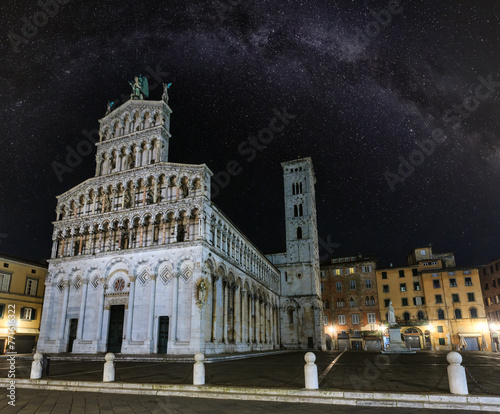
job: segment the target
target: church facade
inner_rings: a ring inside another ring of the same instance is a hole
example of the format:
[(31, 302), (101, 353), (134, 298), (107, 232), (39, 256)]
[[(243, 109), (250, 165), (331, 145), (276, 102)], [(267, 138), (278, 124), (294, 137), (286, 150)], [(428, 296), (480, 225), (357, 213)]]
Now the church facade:
[(144, 100), (139, 88), (128, 102), (109, 112), (100, 121), (100, 140), (97, 145), (95, 176), (57, 197), (56, 220), (54, 224), (52, 252), (47, 277), (43, 312), (37, 351), (52, 353), (68, 352), (83, 353), (116, 352), (135, 354), (159, 353), (184, 354), (203, 352), (209, 354), (285, 348), (325, 348), (319, 270), (313, 171), (311, 160), (306, 158), (284, 163), (287, 253), (265, 256), (224, 214), (210, 199), (211, 170), (205, 165), (192, 165), (168, 162), (171, 111), (166, 87), (161, 101)]

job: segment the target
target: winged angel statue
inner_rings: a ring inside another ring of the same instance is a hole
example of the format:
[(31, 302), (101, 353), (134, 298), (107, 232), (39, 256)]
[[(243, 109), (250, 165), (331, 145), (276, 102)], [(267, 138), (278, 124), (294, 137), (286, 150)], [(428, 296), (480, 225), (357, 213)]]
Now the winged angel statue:
[(132, 94), (130, 95), (131, 99), (138, 100), (143, 100), (145, 95), (146, 98), (149, 97), (149, 88), (147, 78), (142, 76), (143, 75), (139, 75), (139, 77), (135, 77), (133, 82), (129, 82), (132, 88)]

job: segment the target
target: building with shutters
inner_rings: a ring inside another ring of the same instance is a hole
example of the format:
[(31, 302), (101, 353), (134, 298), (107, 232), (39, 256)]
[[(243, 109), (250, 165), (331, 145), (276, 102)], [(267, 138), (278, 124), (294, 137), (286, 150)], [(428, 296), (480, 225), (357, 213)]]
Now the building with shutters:
[(0, 258), (0, 353), (10, 352), (23, 353), (31, 353), (36, 345), (39, 335), (42, 310), (42, 302), (44, 293), (47, 270), (47, 265), (1, 253)]
[(376, 275), (376, 267), (377, 259), (373, 256), (358, 255), (354, 256), (333, 258), (329, 262), (321, 264), (321, 284), (324, 318), (324, 326), (327, 343), (327, 347), (331, 349), (358, 349), (381, 350), (380, 317), (378, 299)]
[[(413, 349), (425, 349), (448, 350), (454, 349), (475, 350), (490, 346), (490, 340), (484, 336), (487, 328), (477, 267), (456, 267), (454, 253), (435, 254), (430, 246), (412, 250), (407, 256), (408, 266), (377, 269), (377, 283), (381, 317), (385, 324), (387, 320), (387, 310), (391, 300), (395, 311), (396, 321), (401, 326), (401, 333), (406, 344)], [(388, 340), (387, 334), (385, 340), (387, 346)]]
[(38, 351), (56, 353), (63, 352), (96, 353), (101, 352), (190, 354), (201, 352), (209, 354), (285, 348), (324, 348), (323, 319), (320, 293), (314, 186), (315, 180), (311, 159), (301, 159), (283, 163), (287, 236), (287, 252), (266, 256), (251, 242), (211, 200), (211, 171), (205, 164), (197, 165), (168, 162), (171, 111), (166, 87), (161, 101), (147, 100), (136, 89), (130, 100), (108, 113), (100, 121), (100, 139), (97, 145), (95, 176), (57, 197), (56, 219), (54, 223), (53, 242)]
[(496, 259), (481, 267), (479, 271), (481, 285), (485, 308), (486, 316), (488, 321), (491, 340), (497, 344), (497, 349), (499, 349), (500, 317), (500, 259)]

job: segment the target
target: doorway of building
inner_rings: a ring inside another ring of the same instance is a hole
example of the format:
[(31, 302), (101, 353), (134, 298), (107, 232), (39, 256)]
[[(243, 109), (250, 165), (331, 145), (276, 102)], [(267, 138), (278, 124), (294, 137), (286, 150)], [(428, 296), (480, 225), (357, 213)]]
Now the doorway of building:
[(124, 305), (113, 305), (110, 309), (110, 320), (109, 324), (108, 337), (107, 352), (120, 353), (121, 351), (123, 335), (124, 309), (125, 309)]
[(69, 339), (68, 343), (67, 352), (72, 352), (73, 350), (73, 345), (75, 338), (76, 340), (77, 333), (78, 319), (70, 319), (69, 332)]
[(462, 350), (473, 351), (479, 350), (479, 344), (478, 337), (466, 337), (464, 338), (467, 345), (467, 347), (466, 348), (462, 348)]
[(308, 348), (310, 349), (314, 348), (314, 344), (313, 337), (308, 337)]
[(168, 337), (169, 323), (169, 317), (167, 316), (160, 316), (159, 318), (158, 335), (158, 347), (157, 352), (160, 354), (166, 354), (167, 352)]

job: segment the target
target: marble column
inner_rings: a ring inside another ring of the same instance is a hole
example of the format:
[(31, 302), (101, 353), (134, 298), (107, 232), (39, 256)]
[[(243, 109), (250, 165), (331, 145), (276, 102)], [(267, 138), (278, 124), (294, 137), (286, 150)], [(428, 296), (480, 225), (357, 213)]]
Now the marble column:
[(241, 342), (241, 297), (240, 299), (241, 294), (240, 290), (241, 290), (239, 286), (235, 286), (235, 302), (234, 309), (235, 307), (234, 316), (235, 321), (234, 326), (234, 341), (237, 343)]
[(97, 323), (96, 335), (95, 339), (97, 343), (101, 340), (102, 336), (103, 315), (104, 309), (104, 301), (106, 286), (106, 278), (100, 278), (99, 281), (102, 288), (101, 295), (100, 293), (99, 300), (98, 311), (97, 318), (98, 316)]
[(59, 332), (59, 337), (60, 345), (62, 345), (64, 341), (64, 336), (66, 321), (67, 312), (70, 286), (69, 281), (65, 280), (64, 280), (62, 285), (64, 298), (63, 296), (63, 302), (61, 312)]
[(218, 291), (217, 284), (217, 278), (214, 277), (212, 283), (212, 327), (211, 340), (212, 342), (216, 342), (217, 338), (217, 295)]
[(178, 311), (178, 291), (179, 277), (180, 276), (176, 275), (173, 278), (173, 296), (171, 312), (172, 326), (172, 334), (173, 342), (174, 344), (177, 340), (177, 333)]
[(227, 338), (228, 332), (228, 304), (229, 306), (228, 297), (228, 286), (227, 282), (224, 282), (223, 294), (224, 294), (223, 304), (224, 308), (223, 319), (223, 342), (227, 344), (228, 340), (228, 336)]
[(130, 289), (128, 305), (127, 319), (126, 334), (126, 338), (129, 343), (132, 339), (131, 335), (132, 331), (133, 316), (134, 310), (135, 289), (135, 285), (136, 277), (134, 276), (129, 276), (130, 284)]
[(77, 340), (80, 341), (83, 339), (83, 331), (85, 315), (86, 303), (87, 294), (88, 290), (88, 281), (89, 280), (86, 279), (82, 280), (82, 292), (78, 323), (77, 334)]
[(260, 301), (258, 296), (256, 295), (254, 299), (255, 326), (254, 329), (255, 333), (254, 338), (257, 345), (260, 341)]
[(157, 275), (151, 275), (150, 299), (149, 308), (148, 322), (147, 335), (147, 339), (151, 344), (151, 351), (153, 351), (153, 332), (154, 312), (155, 308), (156, 290), (156, 283)]
[(241, 342), (245, 343), (247, 342), (248, 322), (247, 314), (248, 310), (247, 297), (247, 292), (245, 289), (241, 289)]
[(248, 331), (247, 342), (252, 344), (253, 340), (253, 334), (252, 336), (253, 330), (253, 319), (252, 312), (253, 300), (253, 296), (251, 293), (247, 296), (248, 308)]

